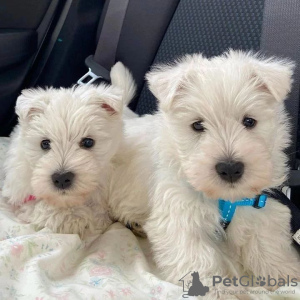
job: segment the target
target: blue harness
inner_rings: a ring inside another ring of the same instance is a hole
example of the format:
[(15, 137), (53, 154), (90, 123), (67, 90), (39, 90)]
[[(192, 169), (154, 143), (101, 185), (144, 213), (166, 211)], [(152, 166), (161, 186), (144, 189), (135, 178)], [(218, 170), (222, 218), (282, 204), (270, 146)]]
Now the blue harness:
[(241, 200), (234, 202), (229, 201), (227, 200), (219, 199), (219, 209), (221, 216), (221, 224), (224, 229), (225, 230), (228, 226), (232, 220), (233, 217), (237, 206), (251, 206), (257, 209), (263, 208), (265, 206), (267, 199), (268, 196), (264, 194), (260, 195), (259, 195), (254, 198), (244, 198)]

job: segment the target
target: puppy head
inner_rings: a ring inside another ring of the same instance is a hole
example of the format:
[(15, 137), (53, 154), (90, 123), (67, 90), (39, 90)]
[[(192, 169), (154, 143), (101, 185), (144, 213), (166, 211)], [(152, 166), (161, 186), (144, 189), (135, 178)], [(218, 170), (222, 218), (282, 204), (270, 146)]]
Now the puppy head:
[(16, 111), (19, 117), (24, 154), (30, 165), (32, 172), (31, 183), (34, 195), (38, 198), (43, 199), (57, 206), (69, 206), (81, 204), (88, 199), (89, 194), (96, 190), (105, 180), (109, 171), (109, 162), (117, 150), (122, 130), (122, 120), (121, 116), (122, 106), (122, 96), (120, 91), (114, 87), (101, 85), (97, 87), (75, 87), (71, 89), (49, 89), (45, 90), (39, 89), (25, 90), (17, 100)]
[(289, 138), (287, 118), (284, 111), (283, 102), (290, 90), (293, 65), (290, 62), (273, 58), (265, 59), (253, 54), (236, 51), (230, 51), (221, 56), (207, 59), (198, 54), (185, 56), (173, 65), (159, 66), (149, 73), (147, 77), (151, 91), (157, 98), (167, 126), (167, 136), (174, 151), (174, 159), (180, 163), (181, 169), (192, 186), (197, 190), (202, 191), (209, 197), (215, 199), (221, 198), (235, 201), (244, 197), (252, 197), (260, 193), (264, 189), (280, 185), (285, 180), (287, 172), (287, 159), (283, 151), (289, 145)]

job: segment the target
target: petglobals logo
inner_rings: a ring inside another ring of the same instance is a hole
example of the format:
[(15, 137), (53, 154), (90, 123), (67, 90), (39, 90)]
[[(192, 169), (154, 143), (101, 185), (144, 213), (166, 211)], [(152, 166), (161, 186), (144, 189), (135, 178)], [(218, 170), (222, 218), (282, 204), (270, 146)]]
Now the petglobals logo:
[(230, 287), (232, 286), (239, 287), (237, 286), (250, 287), (261, 286), (270, 287), (279, 286), (277, 287), (285, 286), (289, 286), (296, 287), (298, 283), (296, 278), (291, 278), (288, 275), (286, 279), (280, 278), (276, 279), (268, 275), (267, 278), (259, 276), (260, 277), (250, 276), (243, 276), (239, 278), (235, 277), (235, 276), (231, 278), (223, 278), (220, 276), (213, 276), (213, 285), (214, 287), (220, 284), (226, 287)]
[(182, 282), (184, 295), (183, 293), (182, 297), (184, 298), (188, 298), (190, 296), (205, 296), (209, 290), (209, 287), (203, 285), (201, 281), (200, 282), (199, 273), (197, 272), (189, 272), (178, 281)]
[[(286, 289), (288, 290), (280, 289), (279, 290), (276, 288), (285, 287), (296, 287), (298, 284), (297, 279), (289, 276), (286, 278), (275, 278), (269, 275), (265, 277), (261, 276), (257, 277), (253, 276), (246, 276), (237, 277), (235, 276), (231, 278), (227, 277), (223, 278), (220, 276), (214, 276), (211, 278), (209, 280), (210, 287), (204, 285), (201, 281), (198, 271), (191, 271), (184, 276), (179, 280), (182, 284), (183, 291), (182, 298), (188, 298), (194, 296), (201, 296), (205, 299), (205, 295), (209, 292), (213, 293), (217, 292), (221, 294), (264, 294), (268, 295), (273, 293), (282, 295), (285, 294), (295, 294), (296, 290)], [(264, 287), (264, 289), (256, 289), (256, 287)], [(275, 287), (275, 290), (272, 288)]]

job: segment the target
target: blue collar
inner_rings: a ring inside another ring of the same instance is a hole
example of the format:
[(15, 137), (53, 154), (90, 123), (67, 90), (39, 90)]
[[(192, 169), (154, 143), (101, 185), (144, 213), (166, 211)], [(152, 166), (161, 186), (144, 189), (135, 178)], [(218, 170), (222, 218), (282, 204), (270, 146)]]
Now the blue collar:
[(231, 221), (235, 213), (236, 207), (239, 206), (251, 206), (258, 209), (264, 207), (268, 196), (264, 194), (260, 195), (259, 195), (254, 198), (244, 198), (241, 200), (235, 202), (231, 202), (227, 200), (219, 199), (219, 210), (221, 215), (222, 221), (221, 219), (221, 224), (224, 229), (226, 229)]

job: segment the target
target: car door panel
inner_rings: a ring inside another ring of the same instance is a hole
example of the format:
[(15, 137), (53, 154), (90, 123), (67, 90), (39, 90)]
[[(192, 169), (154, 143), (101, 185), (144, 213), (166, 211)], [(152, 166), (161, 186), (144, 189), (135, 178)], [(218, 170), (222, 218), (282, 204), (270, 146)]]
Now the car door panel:
[(33, 30), (13, 31), (15, 30), (6, 31), (0, 30), (0, 72), (12, 67), (17, 64), (25, 60), (32, 55), (37, 51), (37, 32)]

